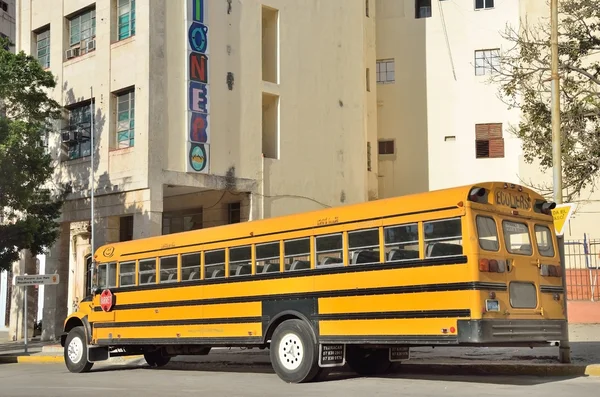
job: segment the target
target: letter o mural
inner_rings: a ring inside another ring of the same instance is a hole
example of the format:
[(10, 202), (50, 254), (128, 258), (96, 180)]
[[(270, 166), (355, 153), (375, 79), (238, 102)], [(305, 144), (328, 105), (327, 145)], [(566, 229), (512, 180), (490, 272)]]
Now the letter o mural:
[(188, 38), (189, 44), (193, 52), (205, 53), (207, 49), (208, 45), (208, 36), (207, 38), (208, 29), (206, 26), (195, 22), (191, 24), (188, 33)]

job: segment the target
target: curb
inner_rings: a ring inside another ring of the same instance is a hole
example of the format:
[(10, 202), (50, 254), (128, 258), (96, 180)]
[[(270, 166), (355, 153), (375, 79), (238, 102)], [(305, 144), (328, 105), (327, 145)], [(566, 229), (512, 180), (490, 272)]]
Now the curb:
[(47, 355), (49, 356), (0, 356), (0, 364), (47, 364), (64, 363), (64, 356), (52, 355), (53, 356)]
[[(64, 359), (63, 355), (40, 355), (36, 356), (0, 356), (0, 364), (55, 364), (60, 363), (64, 364)], [(133, 355), (135, 356), (117, 357), (113, 357), (107, 361), (99, 362), (110, 365), (115, 364), (126, 364), (144, 357), (143, 355)]]

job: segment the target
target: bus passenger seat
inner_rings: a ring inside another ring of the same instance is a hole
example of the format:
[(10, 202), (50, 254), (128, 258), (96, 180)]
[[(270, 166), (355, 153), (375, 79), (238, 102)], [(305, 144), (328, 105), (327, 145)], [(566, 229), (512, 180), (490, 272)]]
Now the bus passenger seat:
[(388, 260), (391, 261), (396, 261), (412, 259), (419, 259), (419, 252), (414, 250), (394, 249), (393, 249), (389, 252), (388, 256)]
[(292, 264), (290, 268), (291, 271), (296, 270), (310, 269), (310, 262), (306, 261), (295, 260)]
[(321, 259), (320, 265), (332, 265), (343, 264), (343, 260), (341, 258), (335, 257), (325, 257)]
[(353, 251), (351, 257), (351, 263), (354, 264), (379, 263), (380, 261), (379, 251), (365, 250), (361, 250), (359, 251)]
[(265, 273), (276, 272), (280, 270), (279, 264), (277, 263), (267, 263), (263, 268), (262, 274), (263, 273)]
[(429, 245), (427, 249), (428, 253), (427, 257), (437, 257), (446, 256), (463, 255), (463, 249), (462, 245), (458, 244), (441, 243), (437, 242), (439, 243), (434, 243)]
[(249, 264), (243, 264), (245, 265), (241, 265), (236, 269), (235, 274), (237, 276), (242, 275), (246, 275), (251, 274), (252, 270), (251, 265)]
[(200, 278), (195, 276), (198, 274), (196, 271), (192, 271), (194, 272), (191, 272), (188, 278), (188, 281), (196, 279), (198, 279)]
[(214, 270), (211, 276), (211, 278), (216, 278), (225, 277), (225, 270), (223, 269), (216, 269), (218, 270)]

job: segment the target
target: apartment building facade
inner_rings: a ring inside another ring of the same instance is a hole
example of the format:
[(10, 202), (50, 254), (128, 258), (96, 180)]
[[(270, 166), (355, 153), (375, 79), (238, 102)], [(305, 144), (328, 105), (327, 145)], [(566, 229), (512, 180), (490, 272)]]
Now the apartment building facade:
[[(515, 183), (530, 182), (552, 184), (552, 173), (541, 173), (539, 165), (524, 163), (520, 141), (509, 130), (522, 119), (518, 109), (509, 110), (498, 97), (498, 86), (488, 82), (499, 62), (499, 54), (513, 46), (501, 36), (508, 25), (518, 29), (523, 21), (549, 23), (550, 10), (547, 2), (536, 0), (376, 0), (377, 66), (379, 196), (384, 197), (437, 189), (485, 180), (502, 180)], [(593, 228), (600, 220), (600, 198), (597, 193), (586, 190), (566, 233), (567, 238), (582, 239), (584, 233), (600, 238), (600, 231)]]
[[(7, 38), (14, 44), (16, 31), (16, 18), (15, 14), (16, 10), (16, 0), (0, 0), (0, 37)], [(10, 274), (7, 270), (0, 272), (0, 333), (5, 333), (8, 329), (11, 302), (10, 297), (11, 293)], [(9, 46), (8, 50), (14, 51), (14, 47)]]
[(63, 122), (48, 137), (48, 149), (57, 161), (56, 181), (71, 182), (74, 190), (62, 212), (61, 236), (45, 258), (45, 273), (59, 273), (61, 284), (47, 287), (44, 295), (42, 340), (59, 337), (63, 320), (76, 306), (90, 288), (91, 222), (90, 191), (94, 180), (94, 245), (262, 218), (377, 198), (377, 161), (368, 155), (370, 144), (377, 142), (375, 74), (375, 30), (374, 13), (368, 17), (363, 0), (294, 1), (278, 0), (235, 2), (208, 0), (163, 1), (105, 0), (21, 0), (18, 11), (17, 48), (33, 55), (58, 78), (53, 97), (66, 108)]

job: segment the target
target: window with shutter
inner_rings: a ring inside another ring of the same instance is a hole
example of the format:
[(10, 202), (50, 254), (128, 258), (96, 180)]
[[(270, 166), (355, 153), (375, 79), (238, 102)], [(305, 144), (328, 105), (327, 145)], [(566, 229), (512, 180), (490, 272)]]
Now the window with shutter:
[(489, 123), (487, 124), (476, 124), (475, 128), (476, 138), (476, 158), (504, 158), (504, 141), (502, 131), (502, 123)]

